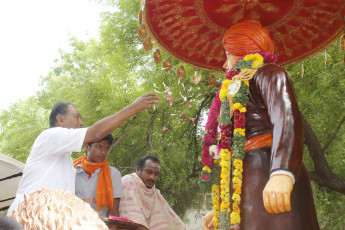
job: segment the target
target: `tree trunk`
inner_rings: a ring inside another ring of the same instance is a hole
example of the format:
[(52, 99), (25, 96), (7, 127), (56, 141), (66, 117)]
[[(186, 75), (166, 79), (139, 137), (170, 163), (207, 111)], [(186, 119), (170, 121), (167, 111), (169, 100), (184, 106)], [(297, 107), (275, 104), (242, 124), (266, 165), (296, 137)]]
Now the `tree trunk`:
[(328, 164), (322, 148), (319, 141), (312, 128), (303, 115), (302, 117), (304, 133), (304, 142), (306, 146), (307, 146), (314, 164), (314, 171), (309, 172), (309, 177), (320, 185), (331, 189), (343, 194), (345, 194), (345, 179), (340, 178), (340, 177), (333, 173), (329, 165)]

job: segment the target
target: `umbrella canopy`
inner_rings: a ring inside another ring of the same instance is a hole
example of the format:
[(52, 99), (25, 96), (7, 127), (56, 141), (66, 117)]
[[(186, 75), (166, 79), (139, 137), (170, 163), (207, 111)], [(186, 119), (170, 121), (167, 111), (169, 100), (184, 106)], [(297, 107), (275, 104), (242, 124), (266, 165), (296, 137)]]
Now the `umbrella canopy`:
[(260, 21), (262, 25), (268, 29), (275, 45), (275, 53), (278, 57), (278, 63), (284, 66), (298, 62), (311, 56), (329, 45), (343, 33), (344, 24), (345, 6), (344, 0), (329, 0), (325, 1), (315, 0), (217, 0), (144, 0), (142, 8), (142, 17), (146, 30), (155, 41), (170, 55), (184, 62), (200, 68), (215, 71), (224, 71), (222, 66), (226, 58), (222, 42), (223, 35), (230, 26), (246, 19), (254, 19)]
[(0, 153), (0, 189), (1, 187), (0, 196), (0, 211), (7, 209), (12, 203), (14, 200), (18, 186), (19, 181), (20, 181), (25, 164), (9, 157), (9, 156)]

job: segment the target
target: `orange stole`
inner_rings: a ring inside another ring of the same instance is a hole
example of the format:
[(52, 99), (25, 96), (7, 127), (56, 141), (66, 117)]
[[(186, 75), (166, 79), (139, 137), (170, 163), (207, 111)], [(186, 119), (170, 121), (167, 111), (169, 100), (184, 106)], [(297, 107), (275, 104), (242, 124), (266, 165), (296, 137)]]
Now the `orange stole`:
[(86, 160), (87, 156), (82, 156), (74, 161), (74, 167), (75, 167), (79, 164), (81, 164), (83, 168), (86, 172), (91, 173), (96, 170), (96, 169), (101, 168), (100, 172), (99, 172), (96, 190), (96, 198), (97, 210), (101, 210), (105, 204), (107, 209), (109, 209), (113, 207), (113, 190), (111, 176), (109, 167), (107, 163), (107, 159), (103, 160), (105, 161), (101, 163), (95, 163), (87, 162)]

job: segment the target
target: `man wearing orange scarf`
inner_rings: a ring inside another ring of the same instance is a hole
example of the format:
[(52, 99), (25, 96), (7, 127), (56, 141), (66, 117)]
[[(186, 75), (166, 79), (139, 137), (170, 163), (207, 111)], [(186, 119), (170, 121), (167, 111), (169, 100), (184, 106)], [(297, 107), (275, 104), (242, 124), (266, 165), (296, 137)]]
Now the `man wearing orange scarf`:
[(121, 174), (117, 169), (108, 165), (107, 159), (109, 148), (113, 141), (112, 135), (108, 135), (99, 142), (89, 143), (85, 145), (86, 155), (81, 157), (74, 161), (74, 166), (76, 169), (76, 181), (75, 194), (86, 202), (90, 204), (93, 209), (99, 212), (100, 216), (105, 217), (109, 215), (119, 216), (119, 205), (122, 194)]

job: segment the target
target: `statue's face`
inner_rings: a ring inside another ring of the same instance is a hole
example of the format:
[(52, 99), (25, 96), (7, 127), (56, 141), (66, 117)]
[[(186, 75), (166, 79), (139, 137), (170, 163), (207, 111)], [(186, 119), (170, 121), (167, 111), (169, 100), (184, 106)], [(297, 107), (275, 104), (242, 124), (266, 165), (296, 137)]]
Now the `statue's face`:
[(142, 170), (141, 171), (138, 167), (136, 171), (138, 176), (141, 178), (146, 187), (150, 189), (154, 186), (158, 179), (160, 171), (160, 164), (149, 159), (147, 159)]
[(240, 57), (241, 56), (235, 56), (231, 54), (227, 51), (226, 50), (227, 59), (224, 64), (223, 67), (226, 71), (227, 74), (235, 65), (237, 61)]

